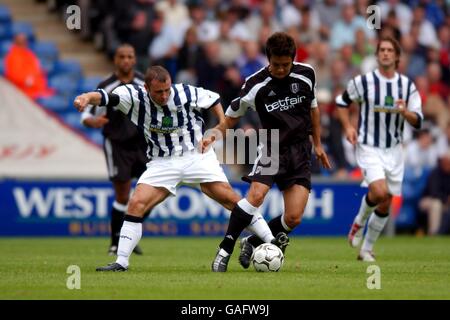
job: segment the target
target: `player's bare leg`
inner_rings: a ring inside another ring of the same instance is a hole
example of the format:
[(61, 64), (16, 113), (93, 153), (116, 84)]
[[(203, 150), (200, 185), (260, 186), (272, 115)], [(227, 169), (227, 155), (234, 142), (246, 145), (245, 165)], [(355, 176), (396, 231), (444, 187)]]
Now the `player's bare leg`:
[(388, 191), (385, 180), (381, 179), (373, 182), (369, 186), (369, 190), (367, 194), (362, 198), (360, 207), (348, 234), (348, 238), (349, 244), (353, 247), (358, 247), (363, 239), (363, 234), (364, 228), (369, 217), (373, 212), (378, 204), (384, 201), (388, 196)]
[[(214, 182), (212, 183), (205, 183), (201, 185), (203, 192), (213, 199), (219, 202), (226, 208), (232, 211), (226, 235), (220, 245), (215, 258), (212, 264), (212, 270), (216, 272), (225, 272), (227, 267), (230, 256), (233, 251), (236, 240), (245, 228), (251, 224), (253, 220), (258, 218), (257, 207), (252, 205), (247, 199), (241, 199), (228, 183), (222, 182)], [(263, 236), (267, 236), (273, 237), (267, 224), (264, 220), (262, 221), (258, 221), (259, 228), (254, 231), (259, 233)]]
[(97, 268), (96, 271), (123, 271), (127, 270), (129, 263), (129, 258), (133, 250), (139, 241), (142, 235), (142, 224), (145, 213), (164, 200), (169, 195), (169, 191), (167, 189), (160, 187), (155, 187), (140, 183), (137, 187), (129, 203), (128, 212), (125, 216), (123, 225), (121, 230), (116, 262), (104, 267)]
[(111, 242), (110, 247), (108, 251), (109, 255), (116, 255), (119, 240), (120, 232), (123, 222), (124, 217), (126, 213), (127, 204), (129, 200), (129, 196), (131, 187), (131, 181), (129, 180), (127, 181), (113, 181), (113, 186), (115, 194), (115, 200), (112, 206), (110, 226), (111, 228)]
[(358, 256), (358, 260), (369, 262), (375, 262), (375, 256), (373, 252), (373, 247), (378, 238), (385, 226), (388, 220), (389, 213), (389, 209), (391, 205), (392, 199), (392, 195), (388, 195), (387, 199), (382, 202), (378, 205), (376, 209), (370, 216), (368, 222), (368, 226), (367, 230), (360, 252)]

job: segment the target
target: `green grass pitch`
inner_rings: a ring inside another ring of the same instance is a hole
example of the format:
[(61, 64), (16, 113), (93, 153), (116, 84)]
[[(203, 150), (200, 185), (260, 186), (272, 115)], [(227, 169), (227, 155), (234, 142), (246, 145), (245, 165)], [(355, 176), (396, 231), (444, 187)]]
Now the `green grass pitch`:
[[(158, 238), (144, 237), (140, 244), (144, 251), (144, 256), (132, 256), (130, 270), (124, 273), (95, 273), (95, 267), (111, 262), (115, 259), (106, 255), (108, 239), (104, 238), (0, 238), (0, 299), (107, 299), (185, 300), (260, 299), (287, 300), (310, 299), (450, 299), (450, 237), (417, 238), (413, 237), (383, 237), (376, 243), (377, 263), (357, 262), (355, 250), (349, 247), (344, 237), (291, 237), (291, 245), (287, 248), (285, 264), (279, 273), (257, 273), (251, 268), (247, 270), (242, 269), (237, 261), (239, 250), (237, 246), (230, 262), (228, 272), (219, 274), (210, 272), (210, 265), (220, 238)], [(67, 270), (70, 265), (78, 265), (81, 271), (80, 289), (68, 289), (66, 285), (69, 274)], [(367, 267), (376, 264), (379, 268), (381, 289), (371, 289), (367, 287), (368, 278), (374, 274), (367, 271)]]

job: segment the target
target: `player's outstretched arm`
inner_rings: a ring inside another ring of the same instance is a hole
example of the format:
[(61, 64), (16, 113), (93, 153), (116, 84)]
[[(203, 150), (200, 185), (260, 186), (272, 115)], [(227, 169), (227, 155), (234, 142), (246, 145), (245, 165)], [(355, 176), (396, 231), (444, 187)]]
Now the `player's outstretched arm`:
[(96, 105), (100, 105), (102, 97), (102, 95), (98, 92), (87, 92), (89, 93), (85, 93), (78, 96), (74, 99), (74, 105), (76, 109), (80, 112), (84, 111), (84, 110), (89, 104)]
[(327, 155), (322, 146), (320, 136), (321, 136), (320, 127), (320, 112), (318, 107), (316, 107), (311, 109), (312, 131), (312, 135), (314, 147), (314, 151), (317, 158), (320, 162), (324, 168), (329, 169), (332, 167)]
[[(208, 130), (208, 134), (206, 134), (202, 140), (201, 145), (201, 153), (207, 151), (211, 144), (218, 140), (222, 139), (226, 134), (227, 129), (235, 127), (239, 120), (239, 118), (235, 118), (227, 116), (219, 116), (219, 123), (212, 129)], [(223, 114), (223, 109), (219, 103), (221, 109), (217, 112)]]

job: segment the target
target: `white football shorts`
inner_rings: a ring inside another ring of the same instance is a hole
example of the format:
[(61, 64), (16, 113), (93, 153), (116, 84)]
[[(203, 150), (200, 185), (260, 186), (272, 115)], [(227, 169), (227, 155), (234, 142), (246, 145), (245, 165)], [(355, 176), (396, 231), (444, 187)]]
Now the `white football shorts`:
[(404, 175), (404, 156), (402, 144), (398, 144), (391, 148), (384, 149), (361, 144), (357, 144), (356, 151), (356, 159), (358, 166), (362, 169), (364, 180), (361, 185), (363, 186), (367, 186), (373, 182), (382, 179), (386, 180), (387, 186), (390, 194), (395, 195), (401, 195), (403, 175)]
[(156, 187), (165, 187), (171, 194), (175, 196), (177, 187), (181, 184), (197, 185), (201, 183), (214, 182), (229, 182), (218, 160), (214, 149), (210, 148), (207, 152), (202, 154), (195, 150), (186, 152), (181, 156), (177, 156), (157, 158), (153, 158), (147, 165), (146, 171), (142, 174), (137, 183), (147, 184)]

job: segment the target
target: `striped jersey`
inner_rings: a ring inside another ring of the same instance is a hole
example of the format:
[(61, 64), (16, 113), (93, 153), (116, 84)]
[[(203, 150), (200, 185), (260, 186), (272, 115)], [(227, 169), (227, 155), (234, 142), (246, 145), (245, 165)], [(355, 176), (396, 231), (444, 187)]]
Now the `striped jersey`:
[[(179, 156), (188, 151), (194, 150), (203, 137), (203, 130), (204, 122), (201, 114), (201, 110), (208, 109), (220, 102), (220, 98), (217, 93), (201, 88), (183, 84), (172, 84), (171, 91), (167, 105), (161, 106), (153, 101), (144, 87), (136, 85), (125, 85), (117, 87), (112, 93), (119, 96), (119, 103), (114, 108), (122, 112), (144, 133), (148, 146), (147, 154), (149, 158), (160, 157), (166, 157), (175, 155)], [(102, 95), (102, 105), (108, 105), (108, 95), (102, 90), (98, 90)]]
[(272, 77), (267, 66), (261, 69), (247, 78), (240, 92), (240, 96), (232, 101), (226, 112), (227, 116), (235, 118), (243, 116), (250, 107), (257, 112), (264, 129), (278, 129), (280, 147), (287, 146), (291, 143), (306, 139), (312, 132), (311, 113), (311, 109), (317, 107), (317, 103), (315, 95), (316, 79), (314, 70), (310, 65), (295, 62), (288, 76), (282, 79)]
[(404, 100), (408, 111), (415, 112), (419, 117), (419, 123), (417, 127), (420, 128), (423, 118), (421, 106), (421, 98), (413, 82), (407, 77), (398, 73), (391, 79), (385, 78), (377, 69), (364, 75), (360, 75), (350, 80), (344, 93), (336, 97), (336, 104), (340, 107), (349, 107), (352, 101), (359, 103), (358, 140), (359, 143), (375, 147), (384, 148), (390, 148), (395, 146), (403, 141), (403, 133), (405, 120), (398, 112), (396, 101), (400, 99)]
[[(112, 108), (100, 108), (91, 105), (85, 109), (81, 115), (81, 122), (90, 117), (101, 115), (106, 113), (106, 116), (109, 120), (102, 129), (103, 136), (110, 140), (121, 142), (130, 142), (130, 140), (136, 140), (143, 141), (144, 139), (138, 131), (135, 125), (129, 121), (129, 119), (121, 112)], [(119, 86), (125, 84), (118, 78), (116, 74), (113, 74), (98, 84), (97, 89), (104, 89), (106, 93), (110, 93)], [(143, 86), (144, 84), (144, 75), (136, 70), (135, 75), (131, 83), (136, 85)]]

